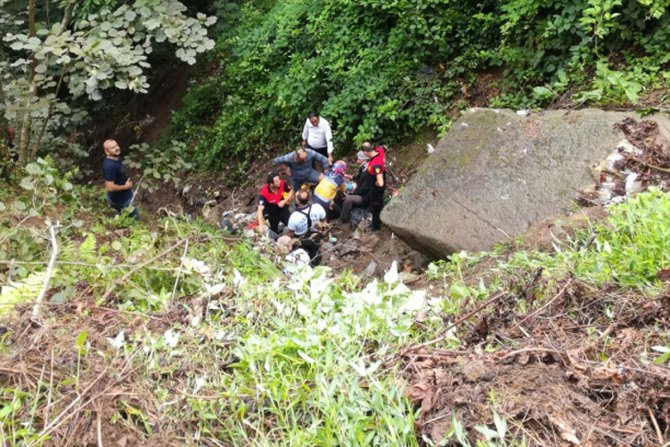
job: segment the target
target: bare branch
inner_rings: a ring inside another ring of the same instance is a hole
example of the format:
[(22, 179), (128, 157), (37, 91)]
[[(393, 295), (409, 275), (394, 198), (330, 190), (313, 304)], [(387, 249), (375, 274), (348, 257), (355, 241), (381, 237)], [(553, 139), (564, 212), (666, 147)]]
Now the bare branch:
[(49, 232), (52, 250), (50, 260), (47, 268), (43, 285), (33, 307), (31, 318), (32, 322), (39, 322), (39, 315), (42, 303), (49, 286), (49, 284), (58, 253), (58, 245), (56, 237), (55, 228), (57, 226), (48, 221), (49, 227)]

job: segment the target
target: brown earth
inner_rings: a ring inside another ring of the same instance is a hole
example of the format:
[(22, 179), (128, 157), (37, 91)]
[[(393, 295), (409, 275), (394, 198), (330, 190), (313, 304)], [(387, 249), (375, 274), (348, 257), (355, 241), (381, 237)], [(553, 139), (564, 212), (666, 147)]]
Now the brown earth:
[[(656, 300), (637, 294), (594, 289), (574, 279), (568, 278), (556, 285), (557, 293), (533, 313), (521, 314), (517, 307), (521, 298), (510, 293), (503, 296), (490, 312), (474, 316), (462, 335), (470, 345), (461, 351), (435, 349), (421, 346), (405, 351), (401, 358), (401, 372), (408, 384), (405, 393), (422, 412), (416, 423), (417, 432), (438, 445), (453, 428), (452, 415), (472, 437), (483, 439), (475, 427), (484, 425), (495, 431), (493, 410), (508, 422), (507, 434), (518, 440), (524, 439), (529, 446), (581, 445), (586, 446), (642, 446), (663, 445), (670, 435), (670, 369), (646, 361), (650, 347), (663, 339), (657, 327), (666, 327), (670, 322), (670, 287)], [(610, 318), (604, 317), (604, 309), (611, 309)], [(445, 445), (456, 445), (453, 439)]]

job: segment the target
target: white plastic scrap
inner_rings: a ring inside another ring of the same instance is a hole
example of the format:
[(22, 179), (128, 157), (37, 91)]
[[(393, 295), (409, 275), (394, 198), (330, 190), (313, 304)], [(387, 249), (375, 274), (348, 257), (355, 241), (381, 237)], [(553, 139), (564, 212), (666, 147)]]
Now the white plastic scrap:
[(169, 330), (166, 330), (163, 336), (166, 345), (174, 349), (177, 345), (179, 340), (180, 334), (176, 332), (175, 332), (171, 329), (167, 329)]
[(431, 144), (427, 144), (427, 153), (430, 154), (434, 153), (435, 152), (435, 148)]
[(125, 337), (124, 332), (123, 330), (118, 333), (116, 337), (106, 337), (107, 342), (112, 348), (117, 349), (121, 349), (125, 341)]
[(397, 262), (394, 260), (391, 265), (390, 269), (386, 272), (384, 276), (384, 280), (387, 284), (391, 285), (396, 283), (399, 281), (399, 277), (397, 267)]
[(638, 179), (639, 175), (636, 173), (630, 173), (626, 178), (625, 183), (625, 187), (626, 195), (631, 195), (636, 194), (642, 191), (643, 187), (642, 183)]

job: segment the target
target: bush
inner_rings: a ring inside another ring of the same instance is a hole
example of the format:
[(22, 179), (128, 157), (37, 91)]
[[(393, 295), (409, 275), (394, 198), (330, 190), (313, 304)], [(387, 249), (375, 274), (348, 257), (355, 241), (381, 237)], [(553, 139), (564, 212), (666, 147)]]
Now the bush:
[(364, 0), (357, 2), (327, 0), (296, 0), (289, 2), (265, 1), (224, 3), (216, 58), (210, 79), (191, 90), (185, 101), (185, 108), (174, 116), (174, 134), (194, 145), (194, 157), (204, 166), (223, 166), (231, 156), (250, 157), (276, 144), (294, 146), (300, 139), (300, 130), (307, 114), (314, 109), (332, 122), (335, 132), (336, 150), (349, 152), (350, 145), (371, 139), (392, 143), (427, 129), (447, 130), (453, 109), (467, 104), (468, 91), (483, 69), (502, 74), (493, 87), (501, 92), (494, 105), (535, 106), (563, 97), (578, 102), (618, 104), (635, 103), (648, 87), (662, 86), (668, 74), (663, 69), (670, 59), (669, 21), (665, 1), (581, 0), (575, 3), (567, 0), (501, 0), (485, 2), (455, 2), (448, 0)]

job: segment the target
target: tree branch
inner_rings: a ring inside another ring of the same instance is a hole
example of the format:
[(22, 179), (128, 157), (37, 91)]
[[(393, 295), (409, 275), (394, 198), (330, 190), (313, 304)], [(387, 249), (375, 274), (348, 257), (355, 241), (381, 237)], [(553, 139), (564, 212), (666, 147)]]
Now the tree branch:
[(36, 300), (32, 311), (31, 320), (38, 323), (41, 306), (48, 288), (51, 277), (58, 253), (58, 245), (55, 232), (56, 225), (49, 222), (49, 229), (52, 251), (49, 263), (46, 272), (43, 286)]

